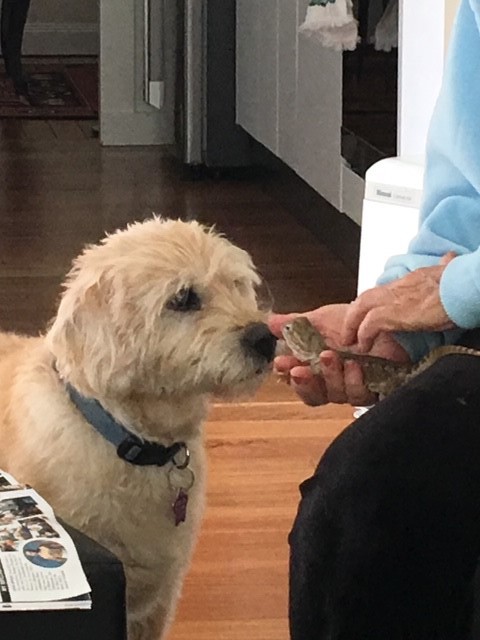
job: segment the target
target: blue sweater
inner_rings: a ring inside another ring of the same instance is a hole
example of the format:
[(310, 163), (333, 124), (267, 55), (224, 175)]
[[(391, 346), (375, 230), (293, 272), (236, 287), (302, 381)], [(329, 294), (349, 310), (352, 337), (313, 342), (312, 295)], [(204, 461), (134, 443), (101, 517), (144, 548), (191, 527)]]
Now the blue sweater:
[[(420, 214), (421, 225), (418, 233), (411, 243), (406, 255), (391, 257), (378, 283), (383, 284), (399, 278), (420, 267), (437, 265), (441, 257), (450, 250), (459, 255), (445, 269), (440, 284), (440, 297), (447, 315), (459, 327), (466, 329), (480, 327), (480, 0), (461, 0), (453, 31), (450, 47), (446, 62), (442, 87), (430, 125), (427, 144), (423, 202)], [(454, 342), (458, 336), (458, 330), (441, 333), (398, 334), (398, 339), (415, 361), (436, 345)]]

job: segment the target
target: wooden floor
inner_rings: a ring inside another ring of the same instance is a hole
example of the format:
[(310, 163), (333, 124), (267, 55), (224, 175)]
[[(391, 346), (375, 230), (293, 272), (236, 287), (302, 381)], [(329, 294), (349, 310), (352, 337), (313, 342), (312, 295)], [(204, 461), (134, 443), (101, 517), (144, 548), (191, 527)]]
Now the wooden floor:
[[(164, 150), (152, 148), (102, 149), (91, 136), (90, 123), (26, 121), (0, 121), (0, 325), (3, 329), (39, 333), (54, 313), (60, 282), (72, 259), (86, 242), (96, 242), (105, 232), (155, 213), (216, 223), (218, 229), (250, 252), (268, 284), (268, 295), (277, 311), (301, 310), (354, 297), (355, 279), (343, 263), (268, 196), (261, 177), (255, 180), (185, 182), (177, 164)], [(288, 640), (287, 614), (288, 534), (296, 509), (299, 483), (311, 473), (320, 455), (339, 431), (351, 420), (351, 409), (329, 406), (313, 410), (302, 405), (284, 385), (271, 378), (251, 402), (214, 406), (208, 425), (208, 447), (210, 462), (209, 497), (204, 527), (170, 640)]]

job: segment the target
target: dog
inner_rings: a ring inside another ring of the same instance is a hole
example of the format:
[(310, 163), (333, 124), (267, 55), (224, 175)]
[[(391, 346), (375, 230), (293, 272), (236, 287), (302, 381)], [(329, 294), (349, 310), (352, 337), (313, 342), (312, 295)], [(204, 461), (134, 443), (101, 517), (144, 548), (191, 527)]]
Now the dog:
[[(123, 564), (127, 583), (128, 640), (152, 640), (163, 637), (170, 624), (192, 554), (204, 511), (206, 462), (203, 427), (211, 397), (231, 398), (253, 394), (271, 369), (276, 341), (265, 323), (267, 312), (260, 310), (255, 290), (260, 280), (249, 254), (213, 230), (196, 223), (154, 218), (108, 235), (100, 244), (87, 247), (74, 262), (64, 286), (56, 317), (40, 338), (0, 333), (0, 467), (36, 489), (53, 507), (57, 515), (116, 554)], [(110, 431), (102, 431), (102, 421), (108, 421)]]

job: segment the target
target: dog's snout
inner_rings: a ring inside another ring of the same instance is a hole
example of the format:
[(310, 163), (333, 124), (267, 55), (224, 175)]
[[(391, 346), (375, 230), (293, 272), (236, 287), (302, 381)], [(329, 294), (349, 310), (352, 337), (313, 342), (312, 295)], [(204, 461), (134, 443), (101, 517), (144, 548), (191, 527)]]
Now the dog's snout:
[(247, 326), (244, 331), (243, 340), (248, 349), (254, 352), (258, 355), (264, 358), (269, 362), (273, 360), (275, 353), (277, 339), (270, 331), (267, 325), (263, 323), (254, 323)]

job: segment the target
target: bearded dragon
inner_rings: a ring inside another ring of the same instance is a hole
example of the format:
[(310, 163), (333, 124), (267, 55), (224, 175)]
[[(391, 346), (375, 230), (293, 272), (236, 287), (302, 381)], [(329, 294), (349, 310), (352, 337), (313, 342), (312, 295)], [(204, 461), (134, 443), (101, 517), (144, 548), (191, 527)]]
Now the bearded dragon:
[[(333, 349), (343, 361), (357, 361), (362, 367), (365, 385), (371, 392), (386, 396), (397, 388), (435, 363), (438, 359), (451, 354), (463, 354), (480, 356), (480, 351), (470, 348), (457, 345), (444, 345), (436, 348), (416, 364), (396, 362), (379, 357), (361, 354), (357, 354), (344, 350)], [(282, 332), (286, 344), (296, 358), (303, 363), (308, 363), (314, 373), (320, 373), (320, 353), (325, 350), (331, 350), (327, 345), (325, 339), (305, 316), (300, 316), (285, 325)]]

